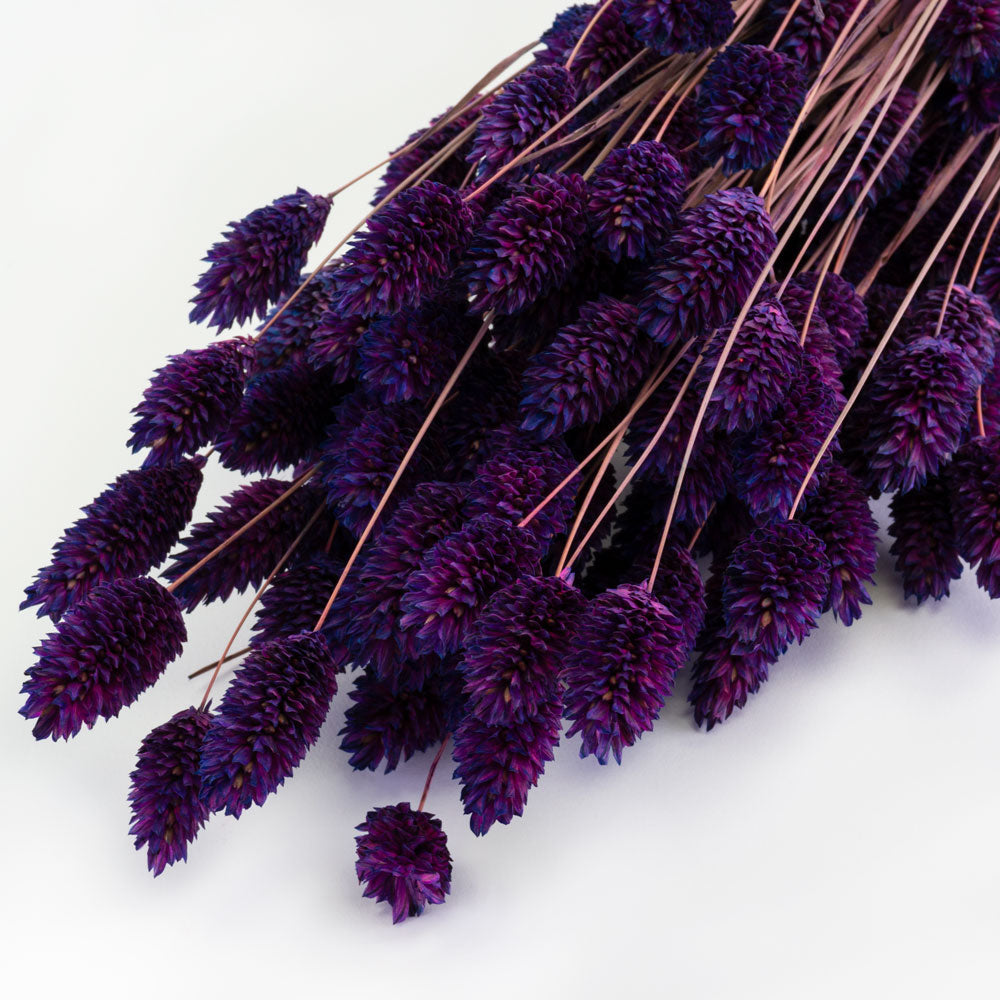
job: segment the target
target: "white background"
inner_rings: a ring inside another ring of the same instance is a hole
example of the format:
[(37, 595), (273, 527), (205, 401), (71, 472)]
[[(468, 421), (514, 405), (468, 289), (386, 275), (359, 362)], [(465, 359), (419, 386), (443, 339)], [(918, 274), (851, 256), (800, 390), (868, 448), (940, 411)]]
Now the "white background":
[[(710, 734), (694, 730), (680, 694), (620, 768), (578, 760), (570, 743), (530, 797), (526, 818), (474, 839), (443, 765), (428, 804), (444, 821), (455, 862), (453, 896), (421, 918), (393, 928), (386, 908), (362, 899), (353, 876), (353, 828), (373, 805), (418, 798), (428, 759), (416, 759), (390, 777), (352, 773), (337, 746), (345, 698), (339, 696), (320, 744), (285, 789), (239, 822), (215, 817), (193, 847), (191, 860), (154, 881), (128, 839), (127, 782), (136, 747), (146, 731), (201, 695), (183, 675), (216, 655), (240, 607), (198, 614), (185, 658), (130, 711), (67, 744), (36, 743), (18, 715), (20, 677), (45, 626), (16, 608), (22, 589), (75, 512), (133, 460), (125, 449), (130, 409), (163, 356), (207, 341), (207, 332), (186, 326), (187, 303), (202, 255), (227, 221), (296, 188), (327, 192), (369, 165), (456, 98), (487, 68), (544, 29), (554, 11), (545, 0), (384, 0), (380, 3), (189, 0), (169, 3), (93, 1), (8, 5), (2, 42), (3, 210), (0, 250), (5, 298), (0, 395), (4, 431), (3, 548), (0, 570), (5, 676), (0, 692), (3, 813), (0, 825), (0, 982), (7, 997), (434, 996), (923, 997), (998, 996), (1000, 611), (966, 577), (940, 607), (904, 608), (883, 554), (877, 606), (849, 631), (829, 621), (807, 645), (787, 656), (750, 708)], [(327, 232), (334, 241), (363, 214), (371, 184), (339, 200)], [(209, 477), (199, 510), (208, 508), (229, 481), (216, 470)]]

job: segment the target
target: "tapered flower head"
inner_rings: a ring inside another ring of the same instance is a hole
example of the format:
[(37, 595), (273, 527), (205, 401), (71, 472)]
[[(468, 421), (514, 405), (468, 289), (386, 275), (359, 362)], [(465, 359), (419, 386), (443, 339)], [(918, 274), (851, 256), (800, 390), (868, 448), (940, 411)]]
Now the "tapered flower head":
[(336, 306), (340, 314), (364, 316), (390, 315), (407, 306), (417, 306), (438, 292), (458, 261), (470, 240), (473, 215), (456, 191), (435, 181), (425, 181), (402, 192), (369, 220), (367, 228), (355, 236), (336, 274), (335, 285), (338, 295)]
[(216, 441), (220, 461), (225, 467), (243, 472), (268, 474), (277, 469), (289, 467), (311, 456), (321, 445), (335, 404), (342, 393), (321, 371), (315, 371), (303, 362), (293, 362), (275, 370), (265, 372), (250, 380), (240, 405), (224, 433)]
[(192, 707), (177, 713), (166, 723), (156, 728), (143, 739), (138, 752), (136, 767), (132, 772), (129, 799), (133, 810), (130, 834), (134, 836), (136, 849), (146, 847), (149, 870), (157, 877), (169, 865), (187, 858), (187, 849), (211, 814), (200, 799), (198, 767), (201, 744), (211, 719), (210, 713)]
[(566, 736), (581, 734), (580, 756), (593, 755), (604, 765), (612, 754), (620, 764), (623, 749), (634, 744), (643, 733), (651, 730), (667, 697), (672, 693), (675, 674), (684, 662), (684, 632), (678, 620), (641, 585), (623, 585), (592, 600), (582, 613), (564, 664), (566, 718), (572, 722)]
[(750, 650), (760, 650), (768, 656), (777, 658), (792, 641), (801, 642), (816, 625), (829, 595), (831, 566), (822, 541), (808, 526), (797, 522), (777, 521), (755, 531), (735, 549), (725, 571), (723, 603), (725, 626)]
[[(868, 322), (867, 308), (852, 284), (837, 274), (828, 271), (824, 277), (813, 315), (821, 317), (829, 330), (835, 347), (836, 359), (841, 368), (848, 365), (857, 352), (867, 332)], [(814, 294), (818, 277), (817, 272), (803, 272), (796, 275), (789, 283), (782, 297), (782, 303), (791, 318), (793, 311), (803, 318), (798, 330), (800, 334)], [(812, 324), (807, 339), (812, 336)]]
[(244, 386), (246, 358), (249, 350), (247, 343), (238, 339), (230, 339), (171, 357), (166, 365), (157, 370), (141, 401), (132, 411), (137, 416), (127, 445), (135, 452), (149, 448), (144, 465), (162, 465), (174, 462), (208, 444), (223, 432), (240, 403)]
[(185, 459), (169, 465), (145, 468), (124, 473), (83, 510), (83, 516), (68, 529), (54, 547), (51, 564), (39, 570), (20, 608), (38, 606), (38, 616), (49, 614), (55, 621), (70, 607), (84, 598), (96, 587), (111, 580), (144, 574), (164, 560), (191, 517), (202, 480), (203, 459)]
[[(799, 377), (773, 415), (757, 427), (754, 437), (741, 446), (735, 465), (738, 495), (756, 516), (774, 515), (787, 518), (799, 487), (837, 416), (838, 400), (834, 387), (825, 378), (811, 358), (804, 358)], [(835, 446), (825, 452), (807, 487), (806, 497), (815, 491), (829, 470)]]
[(231, 228), (223, 233), (223, 240), (213, 245), (204, 259), (211, 266), (197, 281), (198, 290), (190, 316), (192, 322), (204, 321), (223, 330), (234, 323), (241, 324), (255, 316), (262, 319), (268, 306), (296, 287), (310, 247), (320, 238), (331, 206), (330, 200), (298, 188), (295, 194), (279, 198), (270, 205), (256, 210), (240, 221), (230, 223)]
[(468, 292), (474, 303), (475, 311), (482, 313), (492, 309), (501, 314), (512, 314), (524, 310), (541, 296), (559, 288), (569, 277), (581, 251), (586, 228), (585, 183), (578, 174), (539, 175), (515, 189), (515, 194), (499, 205), (476, 235), (465, 264)]
[[(945, 288), (936, 288), (928, 291), (915, 303), (906, 318), (906, 337), (911, 340), (924, 336), (939, 336), (959, 347), (975, 368), (981, 381), (991, 370), (997, 354), (997, 343), (1000, 336), (1000, 326), (986, 298), (957, 283), (952, 288), (945, 305)], [(941, 319), (942, 307), (946, 306), (939, 332), (938, 324)]]
[(681, 216), (680, 223), (661, 253), (651, 273), (646, 294), (640, 305), (640, 321), (651, 336), (665, 344), (691, 336), (700, 336), (726, 322), (743, 303), (778, 242), (760, 196), (747, 188), (734, 188), (709, 195)]
[(471, 336), (468, 317), (457, 310), (432, 305), (418, 310), (404, 310), (393, 316), (375, 320), (358, 343), (360, 375), (370, 393), (383, 403), (428, 399), (437, 393), (453, 370), (458, 357), (458, 351)]
[(436, 543), (424, 556), (418, 570), (409, 577), (401, 603), (401, 626), (417, 629), (417, 639), (423, 651), (445, 655), (459, 650), (468, 629), (481, 612), (487, 600), (494, 592), (537, 566), (538, 554), (537, 543), (530, 533), (492, 515), (481, 515), (472, 519), (458, 531)]
[(588, 190), (588, 216), (591, 233), (600, 249), (616, 262), (625, 259), (643, 259), (664, 243), (675, 224), (687, 181), (686, 172), (665, 143), (645, 140), (613, 150), (595, 171)]
[(357, 858), (356, 869), (359, 883), (365, 885), (364, 897), (391, 904), (394, 923), (422, 914), (427, 904), (443, 903), (451, 885), (452, 862), (440, 821), (428, 813), (412, 810), (408, 802), (371, 810), (357, 829), (363, 833), (357, 839)]
[(306, 633), (266, 643), (252, 651), (238, 668), (205, 734), (199, 768), (202, 800), (212, 812), (223, 811), (236, 817), (253, 804), (260, 805), (290, 776), (317, 739), (336, 688), (336, 667), (322, 637), (315, 633)]
[(489, 725), (508, 725), (533, 718), (548, 704), (560, 699), (559, 671), (562, 657), (577, 618), (585, 603), (581, 592), (560, 579), (524, 576), (495, 593), (468, 634), (461, 667), (469, 700), (469, 710)]
[(554, 749), (559, 743), (561, 698), (544, 703), (536, 714), (517, 723), (490, 725), (472, 713), (464, 717), (454, 735), (455, 777), (462, 785), (461, 797), (474, 835), (484, 835), (494, 823), (509, 824), (514, 817), (522, 815), (530, 788), (537, 784), (547, 763), (554, 759)]
[(863, 413), (868, 420), (866, 448), (872, 484), (881, 490), (912, 489), (938, 470), (959, 445), (972, 408), (978, 380), (974, 365), (963, 349), (946, 340), (924, 335), (897, 349), (875, 369)]
[(575, 105), (575, 89), (571, 75), (562, 66), (551, 65), (529, 67), (508, 83), (484, 110), (467, 157), (469, 163), (478, 165), (478, 175), (481, 179), (494, 173), (561, 120)]
[(359, 343), (371, 324), (371, 318), (343, 314), (334, 308), (324, 312), (314, 330), (307, 348), (307, 361), (313, 368), (322, 370), (332, 383), (341, 384), (350, 381), (354, 376), (357, 365)]
[(746, 169), (757, 169), (771, 162), (782, 149), (803, 103), (806, 89), (803, 67), (794, 59), (761, 45), (736, 44), (726, 48), (713, 59), (698, 92), (698, 115), (701, 132), (700, 144), (707, 159), (723, 158), (723, 173), (730, 175)]
[(914, 597), (918, 604), (932, 598), (937, 601), (950, 595), (950, 582), (961, 577), (963, 569), (952, 513), (949, 489), (942, 476), (929, 476), (923, 485), (894, 495), (890, 505), (891, 517), (888, 532), (894, 539), (889, 551), (895, 558), (894, 568), (901, 578), (905, 598)]
[[(908, 88), (904, 87), (899, 90), (860, 162), (850, 175), (847, 185), (837, 200), (829, 218), (835, 220), (841, 218), (858, 203), (861, 193), (875, 169), (884, 159), (889, 147), (903, 129), (917, 102), (917, 95)], [(870, 209), (885, 196), (898, 189), (906, 177), (912, 157), (919, 143), (922, 118), (919, 114), (905, 131), (902, 139), (882, 166), (876, 180), (866, 196), (865, 203)], [(850, 169), (872, 131), (884, 102), (879, 102), (867, 115), (844, 151), (821, 191), (819, 201), (824, 204), (831, 200)]]
[(112, 719), (158, 679), (168, 663), (180, 653), (187, 634), (179, 605), (165, 588), (147, 576), (129, 580), (115, 580), (94, 588), (87, 597), (68, 610), (55, 630), (35, 650), (39, 661), (29, 669), (21, 692), (28, 697), (20, 712), (26, 719), (36, 719), (32, 734), (37, 738), (67, 739), (78, 733), (85, 724), (90, 729), (98, 718)]
[(861, 605), (872, 603), (865, 584), (872, 584), (878, 556), (877, 545), (878, 526), (871, 512), (866, 494), (859, 481), (840, 465), (834, 464), (822, 486), (806, 505), (801, 519), (822, 541), (831, 569), (828, 604), (834, 615), (846, 625), (850, 625), (861, 616)]
[(338, 599), (331, 612), (331, 625), (352, 650), (357, 660), (371, 665), (382, 680), (397, 681), (400, 665), (410, 665), (418, 657), (421, 646), (414, 628), (404, 628), (400, 621), (400, 603), (412, 573), (418, 569), (424, 555), (440, 540), (460, 530), (464, 522), (463, 508), (467, 495), (467, 486), (450, 483), (421, 483), (402, 503), (377, 538), (364, 560), (347, 580), (345, 596)]
[(338, 734), (342, 736), (341, 749), (350, 754), (349, 762), (354, 769), (377, 770), (384, 761), (386, 774), (395, 769), (401, 760), (409, 760), (413, 755), (438, 743), (445, 737), (448, 713), (446, 680), (434, 674), (426, 677), (422, 685), (402, 688), (380, 679), (370, 669), (359, 674), (349, 697), (353, 703), (346, 711), (344, 728)]
[(720, 45), (728, 36), (734, 25), (734, 10), (729, 0), (622, 0), (621, 11), (623, 18), (639, 40), (662, 56), (669, 56), (682, 52), (694, 52)]
[[(517, 524), (548, 496), (574, 468), (575, 464), (568, 450), (560, 443), (527, 446), (515, 441), (512, 447), (499, 450), (478, 467), (470, 491), (466, 510), (470, 517), (486, 514)], [(568, 529), (575, 505), (575, 491), (571, 484), (565, 488), (537, 515), (522, 529), (543, 545)]]
[(949, 468), (947, 477), (951, 492), (953, 518), (958, 550), (964, 559), (976, 567), (977, 583), (995, 599), (1000, 597), (1000, 438), (976, 438), (966, 443), (957, 453)]
[(1000, 5), (993, 0), (949, 0), (934, 25), (928, 38), (927, 45), (944, 62), (948, 62), (950, 75), (958, 83), (970, 83), (975, 72), (990, 75), (1000, 61)]
[(299, 283), (304, 285), (292, 298), (284, 295), (269, 313), (254, 343), (252, 355), (254, 374), (275, 370), (291, 362), (304, 362), (309, 355), (313, 339), (322, 325), (323, 317), (333, 304), (335, 267), (323, 268), (312, 277), (307, 271), (301, 274)]
[[(704, 623), (706, 609), (705, 589), (697, 563), (688, 551), (670, 538), (665, 545), (654, 585), (653, 593), (657, 600), (674, 615), (681, 627), (684, 649), (691, 650)], [(646, 560), (639, 560), (644, 570)], [(649, 569), (652, 564), (650, 556)]]
[(343, 570), (343, 562), (320, 551), (286, 568), (275, 577), (261, 596), (249, 644), (255, 647), (274, 640), (312, 629), (324, 609), (331, 592)]
[[(206, 521), (195, 524), (187, 537), (182, 540), (182, 549), (163, 573), (169, 581), (177, 580), (236, 532), (276, 502), (281, 501), (228, 547), (217, 554), (176, 588), (175, 595), (187, 611), (193, 610), (201, 601), (225, 600), (235, 591), (242, 593), (248, 587), (260, 585), (323, 501), (321, 490), (311, 483), (301, 487), (284, 500), (279, 500), (293, 484), (280, 479), (262, 479), (245, 485), (223, 499), (223, 505), (210, 513)], [(302, 544), (305, 551), (322, 546), (331, 524), (321, 517)]]
[[(823, 0), (822, 3), (798, 2), (776, 45), (777, 50), (796, 59), (812, 72), (818, 70), (831, 51), (836, 40), (846, 22), (858, 4), (859, 0)], [(769, 31), (776, 30), (784, 22), (794, 0), (773, 0), (768, 4), (769, 22)]]
[(634, 306), (606, 296), (583, 305), (576, 321), (560, 330), (551, 344), (534, 357), (524, 372), (521, 402), (522, 427), (545, 438), (564, 433), (571, 428), (598, 421), (632, 391), (651, 368), (656, 351), (654, 343), (638, 327), (638, 312)]
[[(341, 521), (353, 532), (360, 533), (378, 504), (419, 428), (422, 414), (416, 404), (406, 403), (381, 406), (362, 401), (360, 420), (355, 418), (355, 401), (348, 400), (338, 411), (337, 424), (332, 428), (322, 449), (319, 478), (327, 493), (327, 499)], [(409, 485), (428, 474), (433, 445), (420, 449), (406, 471), (404, 485)]]
[[(715, 388), (706, 415), (706, 429), (718, 428), (729, 432), (752, 430), (774, 413), (795, 381), (802, 363), (802, 355), (798, 336), (781, 303), (774, 299), (761, 299), (751, 308), (739, 330)], [(707, 348), (700, 375), (705, 386), (717, 364), (730, 329), (722, 328)]]

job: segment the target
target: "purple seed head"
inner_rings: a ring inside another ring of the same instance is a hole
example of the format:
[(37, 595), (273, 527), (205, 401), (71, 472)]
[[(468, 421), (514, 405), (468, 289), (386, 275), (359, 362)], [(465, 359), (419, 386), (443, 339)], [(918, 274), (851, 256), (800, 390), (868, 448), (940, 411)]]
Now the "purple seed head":
[(638, 40), (661, 56), (666, 57), (683, 52), (695, 52), (722, 44), (733, 29), (735, 17), (730, 0), (622, 0), (621, 15)]

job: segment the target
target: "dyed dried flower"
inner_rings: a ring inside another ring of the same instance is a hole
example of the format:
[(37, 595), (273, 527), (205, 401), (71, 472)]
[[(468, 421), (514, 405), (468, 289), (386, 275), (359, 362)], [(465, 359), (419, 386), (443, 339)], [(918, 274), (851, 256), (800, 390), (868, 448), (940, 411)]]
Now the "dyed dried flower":
[(427, 904), (443, 903), (450, 889), (452, 870), (451, 858), (440, 820), (425, 812), (412, 810), (408, 801), (394, 806), (387, 806), (369, 811), (364, 822), (357, 827), (363, 834), (357, 838), (357, 875), (360, 884), (365, 884), (364, 897), (389, 903), (393, 913), (393, 923), (422, 914)]
[(252, 804), (260, 805), (289, 778), (317, 739), (336, 688), (336, 668), (323, 638), (315, 633), (305, 633), (266, 643), (253, 650), (238, 668), (209, 725), (202, 745), (199, 769), (202, 802), (214, 813), (222, 810), (237, 817)]
[(188, 847), (211, 814), (201, 801), (198, 767), (201, 744), (211, 719), (210, 713), (192, 707), (178, 712), (167, 722), (153, 730), (143, 740), (138, 751), (136, 767), (132, 772), (129, 799), (132, 809), (131, 835), (135, 836), (135, 848), (147, 848), (148, 868), (156, 877), (177, 861), (186, 861)]
[(959, 449), (948, 469), (947, 479), (950, 489), (958, 552), (976, 570), (977, 582), (993, 599), (1000, 598), (1000, 438), (974, 438)]
[(67, 610), (57, 628), (36, 647), (37, 663), (26, 671), (27, 678), (21, 690), (28, 698), (19, 713), (27, 719), (36, 719), (32, 732), (36, 739), (66, 739), (77, 734), (84, 725), (91, 729), (98, 717), (113, 718), (159, 678), (168, 663), (179, 655), (187, 635), (180, 608), (169, 592), (153, 579), (142, 577), (128, 580), (114, 580), (94, 588), (86, 598)]
[(145, 574), (165, 559), (191, 517), (201, 484), (204, 459), (199, 458), (125, 472), (83, 510), (83, 516), (68, 529), (54, 547), (51, 564), (40, 569), (26, 593), (21, 609), (36, 606), (39, 617), (47, 614), (57, 621), (67, 609), (87, 597), (95, 587), (113, 580)]
[(975, 72), (990, 74), (1000, 62), (1000, 6), (992, 0), (949, 0), (931, 29), (927, 42), (928, 48), (935, 52), (941, 61), (948, 63), (951, 78), (961, 85), (970, 83)]
[(296, 193), (279, 198), (270, 205), (256, 210), (240, 221), (230, 223), (231, 228), (223, 233), (224, 239), (213, 245), (204, 259), (211, 266), (197, 281), (198, 294), (191, 300), (195, 304), (189, 316), (192, 322), (204, 321), (223, 330), (234, 323), (241, 324), (255, 316), (262, 319), (268, 306), (295, 289), (310, 247), (320, 239), (332, 202), (328, 198), (311, 194), (299, 187)]
[[(848, 19), (858, 5), (859, 0), (822, 0), (822, 2), (798, 2), (776, 45), (777, 50), (795, 58), (812, 72), (817, 71), (830, 53), (837, 38)], [(773, 31), (783, 24), (794, 0), (773, 0), (768, 5), (770, 20), (769, 29)]]
[(312, 629), (324, 608), (331, 592), (343, 570), (343, 562), (320, 551), (312, 554), (302, 561), (295, 563), (277, 575), (261, 596), (249, 644), (255, 647), (274, 640)]
[(669, 56), (682, 52), (695, 52), (722, 44), (733, 28), (735, 19), (733, 8), (729, 0), (622, 0), (621, 9), (622, 17), (640, 41), (662, 56)]

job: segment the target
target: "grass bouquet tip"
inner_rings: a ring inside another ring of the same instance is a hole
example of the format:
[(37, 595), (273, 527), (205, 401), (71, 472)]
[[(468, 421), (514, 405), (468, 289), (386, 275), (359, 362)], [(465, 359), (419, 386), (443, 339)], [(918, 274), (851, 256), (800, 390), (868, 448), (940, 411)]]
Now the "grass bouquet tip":
[[(992, 597), (1000, 597), (1000, 416), (998, 196), (1000, 192), (1000, 5), (986, 0), (612, 0), (572, 7), (366, 175), (383, 171), (371, 213), (307, 274), (303, 269), (337, 195), (295, 191), (231, 224), (207, 253), (190, 315), (222, 338), (167, 359), (136, 405), (129, 445), (144, 458), (87, 506), (30, 585), (23, 605), (55, 622), (26, 675), (22, 713), (38, 738), (67, 739), (135, 702), (183, 651), (186, 616), (201, 604), (254, 592), (207, 679), (202, 695), (143, 739), (131, 777), (132, 834), (156, 876), (181, 859), (214, 812), (238, 815), (275, 794), (317, 740), (332, 700), (353, 672), (341, 745), (352, 768), (388, 771), (422, 750), (433, 758), (420, 800), (373, 808), (358, 827), (356, 871), (365, 896), (388, 903), (395, 922), (446, 901), (453, 868), (442, 823), (423, 809), (435, 771), (448, 750), (471, 828), (478, 836), (519, 816), (563, 737), (602, 765), (621, 758), (651, 728), (685, 668), (694, 720), (709, 730), (746, 705), (779, 657), (814, 631), (824, 613), (850, 626), (870, 603), (878, 533), (869, 500), (891, 493), (891, 551), (903, 593), (917, 603), (944, 598), (966, 563)], [(203, 521), (188, 528), (208, 457), (251, 477)], [(224, 662), (242, 659), (215, 705), (210, 700)], [(255, 614), (249, 647), (232, 653), (239, 629)]]

